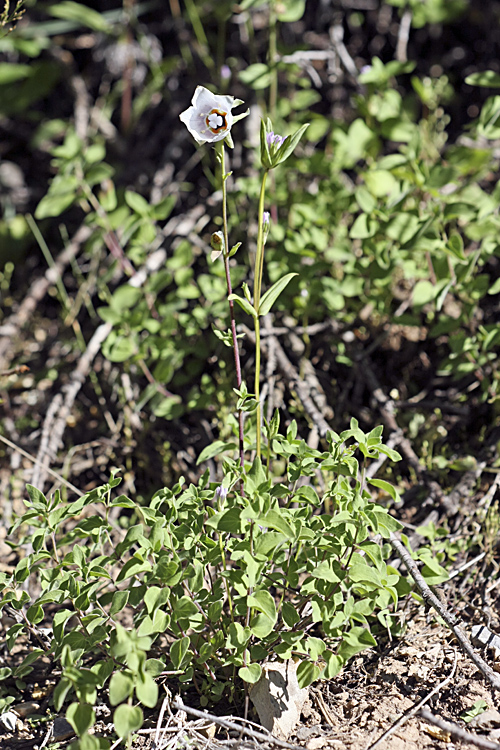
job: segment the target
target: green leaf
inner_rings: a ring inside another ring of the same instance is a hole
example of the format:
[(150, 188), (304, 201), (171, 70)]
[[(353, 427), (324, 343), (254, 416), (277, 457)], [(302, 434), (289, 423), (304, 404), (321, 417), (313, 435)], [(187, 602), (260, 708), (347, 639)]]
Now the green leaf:
[(285, 535), (289, 539), (295, 538), (295, 533), (290, 525), (283, 517), (281, 512), (271, 510), (266, 515), (262, 516), (257, 520), (259, 524), (278, 531)]
[(137, 681), (136, 688), (136, 695), (138, 700), (144, 705), (149, 708), (154, 708), (158, 700), (158, 687), (152, 676), (146, 671), (143, 676)]
[(297, 668), (297, 678), (298, 684), (301, 689), (307, 687), (317, 680), (321, 674), (322, 668), (309, 661), (302, 661)]
[[(109, 741), (102, 737), (98, 737), (94, 735), (90, 734), (85, 734), (79, 741), (77, 745), (78, 750), (109, 750), (110, 746)], [(57, 745), (52, 745), (53, 748)]]
[(500, 75), (496, 72), (492, 70), (483, 71), (466, 76), (465, 83), (472, 86), (476, 86), (496, 88), (500, 88)]
[(140, 636), (148, 636), (157, 633), (164, 633), (169, 624), (169, 615), (162, 610), (159, 609), (155, 611), (153, 616), (146, 616), (139, 626), (138, 632)]
[(123, 609), (126, 605), (128, 601), (130, 591), (126, 590), (124, 591), (115, 591), (113, 595), (112, 601), (109, 613), (111, 617), (112, 617)]
[(31, 72), (31, 68), (30, 65), (11, 63), (13, 62), (2, 62), (0, 65), (0, 85), (6, 85), (30, 76)]
[(315, 568), (311, 573), (312, 576), (321, 580), (324, 580), (331, 583), (338, 583), (340, 579), (333, 569), (333, 560), (326, 560), (321, 563), (315, 567)]
[(296, 608), (289, 602), (283, 602), (282, 613), (283, 620), (288, 627), (293, 627), (300, 619), (299, 615)]
[(151, 564), (149, 561), (145, 561), (138, 559), (134, 554), (134, 557), (130, 559), (125, 563), (117, 577), (116, 582), (120, 582), (121, 581), (136, 575), (141, 572), (147, 572), (151, 570)]
[(217, 440), (212, 443), (204, 448), (199, 455), (197, 461), (197, 465), (214, 457), (219, 456), (222, 452), (227, 451), (235, 450), (237, 447), (236, 443), (232, 442), (228, 442)]
[(83, 703), (79, 703), (73, 702), (68, 708), (66, 712), (66, 718), (73, 728), (78, 736), (80, 737), (92, 727), (95, 722), (95, 713), (91, 705)]
[(110, 33), (112, 28), (106, 19), (99, 13), (91, 8), (71, 0), (66, 0), (56, 4), (49, 8), (48, 12), (55, 17), (74, 22), (79, 25), (85, 26), (95, 31), (106, 33)]
[(267, 136), (272, 130), (272, 125), (271, 121), (268, 117), (267, 120), (261, 119), (260, 134), (261, 160), (262, 164), (265, 169), (270, 169), (272, 166), (270, 155), (270, 151), (269, 146), (267, 142)]
[(190, 645), (190, 640), (187, 636), (173, 642), (170, 648), (170, 658), (175, 669), (181, 669), (182, 666)]
[(374, 236), (377, 232), (379, 228), (379, 223), (366, 214), (364, 213), (358, 216), (354, 222), (349, 232), (349, 236), (353, 239), (366, 239)]
[(109, 699), (112, 706), (117, 705), (123, 702), (132, 694), (133, 688), (133, 680), (130, 674), (123, 672), (115, 672), (112, 676), (109, 685)]
[(280, 2), (276, 4), (276, 14), (279, 21), (291, 23), (300, 20), (304, 14), (306, 4), (305, 0), (280, 0)]
[(297, 273), (289, 273), (284, 276), (272, 285), (272, 286), (263, 296), (260, 302), (259, 309), (259, 315), (262, 316), (268, 314), (276, 300), (289, 283), (293, 277), (297, 276)]
[(309, 125), (309, 123), (307, 123), (302, 126), (293, 134), (287, 137), (276, 153), (272, 161), (274, 167), (284, 162), (292, 154)]
[(467, 723), (471, 722), (473, 718), (481, 714), (487, 710), (488, 706), (487, 702), (481, 699), (474, 703), (474, 705), (462, 713), (460, 717), (463, 721)]
[(276, 612), (276, 607), (274, 599), (268, 591), (261, 590), (252, 594), (247, 597), (247, 606), (256, 609), (264, 614), (275, 623), (277, 615)]
[(500, 293), (500, 278), (498, 278), (492, 285), (489, 289), (488, 294), (490, 295), (494, 295)]
[(253, 663), (245, 667), (241, 667), (238, 671), (239, 676), (243, 681), (248, 683), (255, 684), (260, 678), (262, 674), (262, 667), (258, 663)]
[(60, 215), (75, 202), (77, 191), (75, 190), (69, 190), (68, 192), (57, 194), (53, 194), (49, 193), (43, 197), (37, 206), (34, 214), (35, 218), (40, 220), (50, 217), (56, 217)]
[(391, 484), (385, 480), (379, 479), (373, 478), (375, 479), (368, 479), (368, 482), (372, 485), (381, 489), (388, 493), (394, 501), (398, 501), (400, 498), (399, 494), (396, 488)]
[(39, 490), (31, 484), (27, 484), (26, 487), (32, 506), (37, 509), (43, 510), (47, 509), (48, 505), (48, 501), (44, 494)]
[(139, 194), (129, 190), (125, 191), (125, 199), (127, 204), (131, 209), (142, 217), (148, 217), (151, 211), (151, 208), (148, 202), (144, 197)]
[(245, 312), (252, 317), (255, 318), (258, 316), (253, 306), (244, 298), (242, 298), (235, 294), (228, 295), (228, 300), (236, 301)]
[(143, 713), (140, 707), (136, 706), (131, 706), (126, 704), (122, 704), (114, 711), (113, 720), (116, 732), (120, 738), (124, 738), (141, 728), (143, 721)]
[(56, 711), (60, 711), (64, 703), (66, 697), (68, 693), (72, 688), (72, 683), (68, 678), (63, 676), (57, 685), (54, 691), (53, 695), (53, 699), (54, 707)]
[(253, 634), (259, 639), (266, 638), (273, 630), (275, 622), (266, 615), (262, 613), (252, 618), (250, 624), (250, 628)]
[(239, 73), (239, 77), (242, 82), (256, 90), (267, 88), (269, 86), (271, 79), (271, 73), (269, 69), (269, 66), (263, 63), (255, 63), (250, 65), (244, 70)]

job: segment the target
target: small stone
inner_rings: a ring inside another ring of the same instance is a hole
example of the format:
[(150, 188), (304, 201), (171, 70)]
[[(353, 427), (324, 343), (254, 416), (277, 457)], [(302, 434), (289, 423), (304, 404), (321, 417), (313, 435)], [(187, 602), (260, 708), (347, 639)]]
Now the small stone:
[(308, 688), (299, 688), (296, 674), (297, 664), (291, 660), (285, 663), (271, 663), (264, 665), (262, 675), (259, 681), (250, 688), (250, 697), (257, 711), (261, 724), (277, 738), (286, 740), (299, 722), (302, 709), (308, 697)]
[(52, 729), (52, 740), (56, 742), (60, 742), (70, 738), (75, 734), (73, 727), (69, 723), (64, 717), (60, 716), (55, 718), (54, 723)]
[(0, 721), (8, 731), (13, 732), (15, 731), (18, 718), (17, 714), (12, 711), (8, 711), (0, 714)]
[(31, 701), (20, 703), (12, 706), (12, 710), (16, 712), (18, 716), (24, 718), (31, 715), (36, 713), (40, 709), (40, 705), (38, 703)]

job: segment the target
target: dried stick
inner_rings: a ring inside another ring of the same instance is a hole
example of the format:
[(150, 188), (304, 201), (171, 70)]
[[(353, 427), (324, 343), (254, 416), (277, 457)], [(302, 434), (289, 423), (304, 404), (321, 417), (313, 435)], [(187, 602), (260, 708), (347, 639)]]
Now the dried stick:
[(500, 677), (482, 658), (473, 648), (465, 632), (456, 624), (457, 620), (456, 616), (449, 612), (433, 592), (425, 581), (408, 551), (396, 537), (391, 533), (390, 542), (393, 548), (403, 562), (411, 576), (412, 576), (424, 600), (428, 605), (432, 606), (455, 635), (462, 649), (469, 657), (482, 673), (493, 688), (500, 690)]
[[(39, 463), (38, 459), (36, 458), (4, 436), (0, 435), (0, 441), (4, 442), (9, 447), (35, 464), (35, 465)], [(44, 467), (47, 473), (55, 478), (74, 492), (81, 497), (85, 494), (57, 472), (47, 467)]]
[(411, 10), (407, 9), (403, 14), (400, 24), (398, 35), (398, 39), (396, 51), (396, 59), (401, 62), (407, 62), (407, 49), (413, 14)]
[(52, 400), (47, 410), (43, 425), (39, 448), (37, 454), (37, 459), (34, 465), (31, 480), (31, 482), (35, 487), (44, 482), (40, 478), (46, 476), (46, 470), (50, 463), (51, 459), (55, 458), (56, 454), (51, 452), (51, 447), (53, 444), (53, 428), (58, 414), (60, 414), (63, 403), (63, 396), (59, 392)]
[(456, 650), (454, 651), (454, 662), (449, 675), (441, 682), (437, 685), (416, 705), (413, 708), (406, 712), (387, 730), (373, 743), (366, 750), (373, 750), (380, 744), (390, 736), (399, 728), (411, 718), (416, 715), (423, 705), (429, 701), (431, 697), (442, 690), (453, 678), (455, 674), (457, 665), (458, 657)]
[(440, 718), (435, 716), (430, 712), (425, 709), (421, 709), (420, 716), (425, 720), (453, 736), (463, 742), (467, 742), (485, 750), (500, 750), (500, 744), (479, 736), (473, 734), (464, 730), (457, 725), (446, 721)]
[[(47, 466), (49, 465), (51, 456), (55, 456), (61, 444), (67, 420), (77, 395), (89, 373), (94, 359), (100, 350), (102, 344), (112, 330), (112, 323), (103, 323), (95, 331), (85, 351), (80, 358), (76, 368), (72, 374), (70, 383), (63, 388), (64, 400), (62, 400), (60, 394), (56, 394), (47, 411), (46, 423), (50, 423), (50, 440), (46, 442), (42, 440), (37, 458), (36, 470), (33, 475), (37, 481), (37, 487), (42, 493), (47, 474)], [(52, 420), (55, 402), (58, 412), (57, 417)], [(46, 434), (46, 426), (44, 422), (42, 437)], [(44, 468), (39, 470), (40, 462)]]
[(278, 364), (290, 387), (295, 389), (306, 411), (316, 425), (321, 436), (323, 437), (332, 429), (314, 403), (309, 394), (309, 389), (305, 381), (301, 379), (282, 347), (278, 340), (274, 338), (275, 353)]
[(0, 371), (8, 367), (9, 359), (8, 354), (11, 347), (13, 338), (26, 324), (30, 320), (38, 304), (42, 300), (50, 286), (55, 283), (61, 275), (63, 270), (77, 254), (81, 246), (92, 234), (92, 228), (82, 225), (77, 231), (71, 241), (62, 252), (58, 255), (52, 268), (48, 268), (43, 277), (37, 279), (31, 286), (29, 291), (17, 311), (9, 316), (0, 327)]
[(448, 498), (435, 480), (430, 480), (425, 476), (425, 472), (409, 440), (405, 437), (394, 416), (395, 404), (383, 391), (375, 375), (369, 358), (364, 358), (362, 364), (362, 375), (371, 391), (373, 397), (377, 403), (383, 420), (388, 429), (393, 433), (402, 452), (417, 476), (428, 488), (431, 499), (437, 501), (445, 510), (449, 514), (454, 513), (456, 509), (455, 504)]
[(180, 697), (177, 697), (172, 706), (178, 710), (182, 710), (198, 718), (207, 719), (227, 729), (238, 732), (241, 735), (245, 734), (255, 739), (270, 743), (277, 746), (291, 750), (304, 750), (300, 746), (292, 744), (277, 738), (269, 732), (261, 732), (239, 724), (234, 721), (224, 718), (186, 706)]

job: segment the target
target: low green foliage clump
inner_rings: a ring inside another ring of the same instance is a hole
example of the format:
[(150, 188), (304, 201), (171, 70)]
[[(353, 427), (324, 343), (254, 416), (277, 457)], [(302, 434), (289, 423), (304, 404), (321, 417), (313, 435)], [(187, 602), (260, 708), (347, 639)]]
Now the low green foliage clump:
[[(173, 489), (160, 489), (145, 508), (123, 495), (116, 497), (117, 477), (73, 502), (64, 502), (57, 491), (50, 500), (31, 485), (25, 511), (11, 530), (20, 534), (20, 546), (29, 542), (33, 551), (21, 559), (12, 576), (3, 575), (0, 608), (18, 612), (18, 621), (6, 633), (9, 649), (24, 634), (32, 634), (46, 645), (34, 648), (17, 670), (4, 669), (3, 677), (13, 679), (20, 688), (36, 660), (44, 654), (60, 665), (61, 675), (53, 695), (55, 711), (60, 711), (66, 699), (73, 698), (66, 715), (79, 736), (87, 736), (85, 748), (92, 746), (86, 730), (95, 722), (94, 708), (99, 691), (107, 687), (117, 735), (125, 737), (142, 725), (142, 706), (153, 708), (158, 700), (158, 678), (173, 680), (186, 688), (195, 685), (205, 705), (224, 696), (238, 704), (243, 685), (258, 681), (265, 660), (298, 659), (298, 678), (301, 686), (336, 675), (352, 655), (377, 644), (374, 636), (381, 630), (398, 631), (397, 601), (411, 589), (406, 579), (386, 561), (391, 547), (382, 542), (401, 526), (384, 507), (373, 502), (369, 486), (397, 495), (386, 481), (366, 478), (366, 467), (382, 453), (397, 461), (399, 455), (381, 442), (381, 427), (365, 435), (354, 421), (343, 434), (329, 433), (327, 451), (314, 450), (297, 437), (295, 422), (281, 436), (277, 414), (267, 429), (274, 456), (287, 464), (283, 480), (273, 482), (259, 458), (243, 470), (234, 459), (224, 459), (224, 484), (213, 487), (205, 471), (198, 484), (185, 487), (182, 479)], [(119, 508), (131, 520), (126, 532), (111, 521)], [(52, 626), (41, 633), (40, 624)]]

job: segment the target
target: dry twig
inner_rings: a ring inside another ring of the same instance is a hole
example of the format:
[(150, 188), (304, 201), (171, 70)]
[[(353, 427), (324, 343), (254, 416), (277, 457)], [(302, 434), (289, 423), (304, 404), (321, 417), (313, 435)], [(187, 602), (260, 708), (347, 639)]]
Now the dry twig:
[(49, 287), (57, 282), (61, 275), (63, 270), (77, 254), (81, 246), (92, 234), (91, 228), (83, 224), (77, 231), (71, 241), (57, 257), (53, 267), (47, 269), (43, 277), (36, 279), (31, 286), (29, 291), (18, 309), (5, 320), (0, 328), (0, 371), (8, 367), (9, 357), (9, 351), (12, 346), (13, 339), (31, 318), (38, 304), (44, 297)]
[(467, 742), (485, 750), (500, 750), (500, 744), (479, 736), (473, 734), (464, 730), (457, 725), (446, 721), (440, 718), (435, 716), (430, 712), (425, 709), (421, 709), (420, 715), (423, 719), (436, 726), (463, 742)]
[[(64, 387), (64, 399), (57, 393), (47, 411), (37, 463), (32, 482), (43, 492), (43, 488), (46, 478), (48, 465), (52, 456), (56, 456), (62, 440), (66, 424), (77, 395), (90, 371), (94, 359), (100, 350), (102, 344), (112, 330), (112, 323), (103, 323), (95, 331), (85, 351), (80, 358), (76, 368), (72, 374), (70, 383)], [(47, 441), (43, 439), (46, 432), (51, 436)], [(46, 431), (46, 423), (50, 423), (49, 427)], [(39, 470), (40, 462), (44, 468)], [(57, 409), (57, 417), (53, 417)]]
[(264, 731), (258, 731), (244, 725), (237, 723), (238, 719), (231, 717), (228, 719), (221, 717), (186, 706), (180, 697), (177, 697), (172, 706), (178, 710), (182, 710), (198, 718), (202, 718), (210, 721), (232, 731), (238, 732), (241, 735), (247, 735), (257, 740), (268, 742), (272, 745), (274, 745), (291, 750), (304, 750), (300, 746), (292, 744), (277, 738), (269, 732)]
[(446, 624), (454, 633), (462, 649), (469, 657), (487, 679), (491, 686), (500, 691), (500, 677), (482, 658), (474, 649), (469, 640), (465, 632), (456, 624), (457, 620), (456, 616), (449, 612), (433, 592), (423, 578), (410, 554), (401, 542), (392, 534), (390, 540), (391, 545), (403, 562), (411, 576), (412, 576), (425, 602), (434, 608)]
[(425, 484), (429, 491), (431, 501), (437, 501), (445, 510), (447, 514), (453, 513), (457, 510), (452, 500), (446, 496), (437, 482), (426, 477), (425, 472), (410, 442), (404, 435), (396, 420), (394, 413), (395, 406), (394, 401), (385, 394), (378, 381), (370, 361), (367, 357), (362, 360), (362, 375), (371, 391), (372, 395), (378, 406), (384, 423), (393, 434), (399, 447), (420, 481)]
[(373, 743), (366, 750), (373, 750), (396, 731), (400, 727), (419, 712), (423, 705), (429, 701), (431, 697), (441, 691), (453, 678), (455, 674), (457, 665), (458, 657), (456, 650), (455, 651), (454, 662), (450, 674), (441, 682), (437, 685), (416, 705), (411, 709), (403, 714), (400, 718)]

